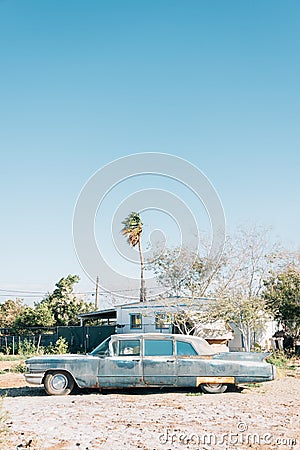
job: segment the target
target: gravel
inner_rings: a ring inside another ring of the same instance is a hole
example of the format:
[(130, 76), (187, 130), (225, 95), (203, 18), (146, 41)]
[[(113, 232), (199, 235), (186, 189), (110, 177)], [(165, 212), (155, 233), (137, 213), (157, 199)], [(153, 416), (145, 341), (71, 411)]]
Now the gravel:
[(300, 450), (300, 378), (289, 377), (237, 391), (227, 392), (218, 395), (200, 394), (196, 391), (148, 390), (107, 391), (103, 394), (93, 391), (86, 391), (62, 397), (47, 396), (42, 388), (28, 387), (20, 374), (0, 374), (0, 393), (5, 396), (3, 400), (3, 408), (10, 414), (6, 422), (8, 431), (0, 440), (0, 450), (7, 450), (27, 448), (38, 450), (78, 449), (91, 450), (97, 449), (114, 450), (124, 449), (163, 450), (184, 449), (205, 450), (243, 450), (248, 448), (261, 450), (278, 449)]

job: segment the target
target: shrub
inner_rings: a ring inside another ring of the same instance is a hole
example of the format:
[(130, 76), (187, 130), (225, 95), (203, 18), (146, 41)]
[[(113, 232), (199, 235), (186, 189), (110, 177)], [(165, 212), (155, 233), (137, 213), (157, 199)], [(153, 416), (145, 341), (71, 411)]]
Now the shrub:
[(24, 361), (20, 361), (19, 363), (11, 367), (11, 372), (18, 373), (25, 373), (26, 371), (26, 366)]
[(19, 343), (18, 354), (22, 356), (26, 356), (33, 355), (37, 353), (37, 349), (34, 343), (27, 339), (24, 339), (24, 341)]
[(40, 345), (38, 346), (33, 342), (28, 339), (24, 339), (24, 341), (20, 342), (19, 346), (18, 347), (18, 355), (22, 356), (26, 356), (41, 355), (45, 353), (45, 349), (44, 347)]
[(283, 369), (287, 369), (290, 365), (290, 360), (283, 351), (275, 351), (277, 352), (273, 352), (268, 358), (267, 361), (272, 364), (273, 364), (278, 368)]
[(53, 354), (64, 354), (68, 353), (68, 343), (66, 339), (60, 336), (54, 345), (52, 343), (46, 348), (45, 349), (46, 353)]

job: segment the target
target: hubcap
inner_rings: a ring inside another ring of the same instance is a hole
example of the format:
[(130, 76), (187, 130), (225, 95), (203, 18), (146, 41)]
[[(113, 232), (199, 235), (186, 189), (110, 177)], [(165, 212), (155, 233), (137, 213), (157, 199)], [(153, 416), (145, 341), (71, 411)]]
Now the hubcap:
[(52, 388), (59, 391), (64, 389), (67, 387), (68, 383), (68, 381), (65, 375), (61, 374), (57, 374), (53, 376), (51, 383)]

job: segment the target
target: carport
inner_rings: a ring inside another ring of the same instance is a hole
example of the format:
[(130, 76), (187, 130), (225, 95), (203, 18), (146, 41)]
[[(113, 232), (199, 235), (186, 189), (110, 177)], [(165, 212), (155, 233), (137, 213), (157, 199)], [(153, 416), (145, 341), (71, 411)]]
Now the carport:
[(80, 326), (84, 326), (88, 321), (92, 320), (92, 321), (101, 319), (103, 321), (107, 321), (106, 325), (114, 325), (116, 324), (117, 314), (115, 309), (105, 309), (107, 310), (102, 310), (91, 312), (81, 314), (77, 317), (80, 319)]

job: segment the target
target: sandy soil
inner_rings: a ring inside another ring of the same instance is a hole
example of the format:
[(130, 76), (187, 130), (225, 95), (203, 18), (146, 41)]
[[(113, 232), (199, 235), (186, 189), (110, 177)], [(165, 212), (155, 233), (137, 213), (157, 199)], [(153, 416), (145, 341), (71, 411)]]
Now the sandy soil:
[(5, 395), (2, 408), (9, 413), (6, 420), (7, 432), (0, 434), (0, 450), (7, 450), (28, 448), (37, 450), (110, 449), (119, 450), (123, 449), (164, 450), (182, 449), (207, 450), (229, 449), (236, 450), (251, 448), (264, 450), (275, 449), (300, 449), (300, 378), (288, 377), (254, 387), (218, 395), (199, 395), (197, 391), (143, 390), (107, 391), (103, 394), (93, 391), (86, 391), (63, 397), (50, 397), (45, 394), (43, 388), (28, 387), (22, 374), (7, 373), (0, 376), (0, 395)]

